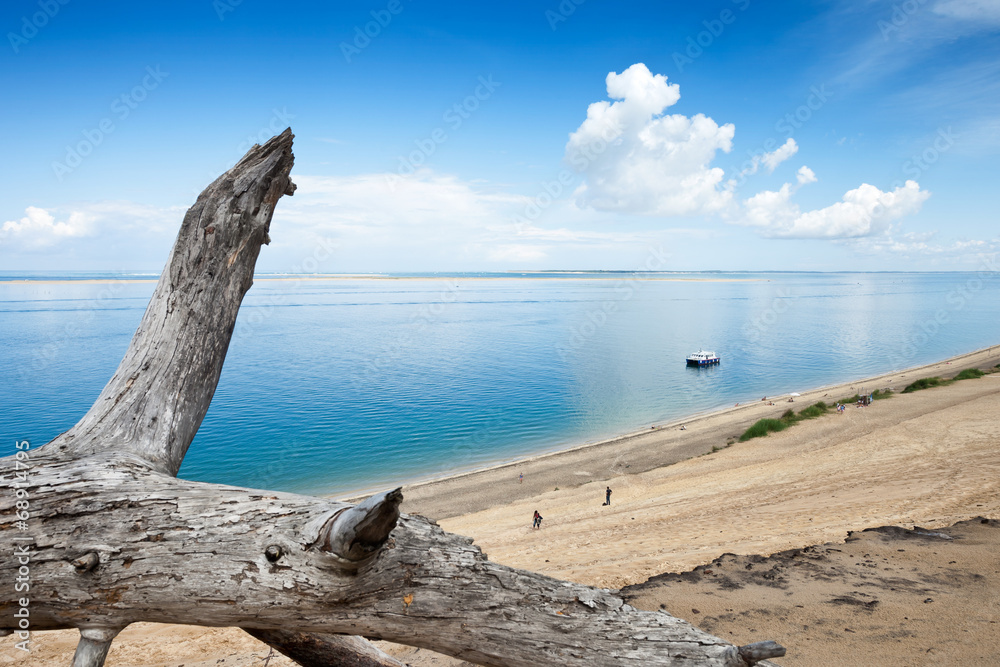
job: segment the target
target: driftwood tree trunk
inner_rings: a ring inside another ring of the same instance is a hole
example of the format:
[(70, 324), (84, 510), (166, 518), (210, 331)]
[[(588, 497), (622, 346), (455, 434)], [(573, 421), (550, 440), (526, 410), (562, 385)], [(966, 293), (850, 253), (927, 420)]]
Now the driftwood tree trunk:
[[(82, 636), (73, 665), (100, 667), (117, 632), (135, 621), (240, 627), (306, 665), (401, 665), (359, 637), (378, 638), (430, 649), (488, 666), (570, 665), (747, 665), (784, 652), (775, 645), (733, 646), (667, 614), (635, 611), (615, 594), (491, 563), (467, 538), (449, 534), (422, 516), (400, 516), (398, 488), (353, 506), (317, 498), (177, 480), (175, 476), (214, 393), (242, 298), (252, 283), (254, 265), (279, 197), (295, 191), (289, 175), (293, 163), (291, 131), (287, 130), (263, 146), (255, 146), (236, 166), (208, 187), (185, 216), (172, 254), (123, 361), (89, 412), (75, 426), (46, 445), (3, 459), (0, 505), (0, 580), (10, 593), (0, 600), (0, 635), (45, 629), (79, 628)], [(10, 590), (20, 575), (30, 587)]]

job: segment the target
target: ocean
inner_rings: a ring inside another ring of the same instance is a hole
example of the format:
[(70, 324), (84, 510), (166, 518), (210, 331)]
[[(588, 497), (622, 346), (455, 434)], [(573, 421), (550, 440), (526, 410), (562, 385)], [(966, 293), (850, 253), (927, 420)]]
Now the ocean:
[[(335, 494), (381, 488), (596, 441), (698, 413), (927, 363), (1000, 343), (1000, 280), (995, 272), (974, 273), (627, 273), (451, 274), (366, 277), (259, 276), (244, 302), (214, 400), (178, 475), (185, 479), (313, 494)], [(15, 441), (26, 439), (37, 447), (74, 424), (87, 410), (117, 366), (142, 315), (157, 275), (19, 274), (0, 272), (0, 406), (0, 455), (13, 454)], [(689, 369), (684, 357), (701, 348), (719, 353), (721, 365)]]

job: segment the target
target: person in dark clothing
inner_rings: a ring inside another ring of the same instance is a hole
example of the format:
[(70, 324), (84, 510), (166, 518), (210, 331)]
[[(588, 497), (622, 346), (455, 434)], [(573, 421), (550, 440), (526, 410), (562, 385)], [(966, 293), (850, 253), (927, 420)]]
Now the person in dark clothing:
[(606, 500), (605, 505), (610, 506), (611, 504), (611, 497), (612, 491), (609, 486), (608, 488), (607, 486), (606, 493)]
[(534, 511), (533, 524), (532, 528), (538, 529), (541, 525), (542, 517), (538, 511)]

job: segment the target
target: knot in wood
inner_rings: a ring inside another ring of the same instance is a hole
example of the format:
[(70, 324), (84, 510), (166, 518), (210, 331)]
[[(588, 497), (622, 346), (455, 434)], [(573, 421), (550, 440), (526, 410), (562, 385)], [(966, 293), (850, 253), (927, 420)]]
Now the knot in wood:
[(94, 569), (99, 563), (99, 556), (94, 552), (89, 552), (84, 555), (70, 562), (79, 573), (89, 572)]
[(271, 545), (266, 548), (265, 553), (265, 557), (269, 562), (274, 563), (278, 561), (282, 556), (283, 552), (280, 546), (275, 545)]

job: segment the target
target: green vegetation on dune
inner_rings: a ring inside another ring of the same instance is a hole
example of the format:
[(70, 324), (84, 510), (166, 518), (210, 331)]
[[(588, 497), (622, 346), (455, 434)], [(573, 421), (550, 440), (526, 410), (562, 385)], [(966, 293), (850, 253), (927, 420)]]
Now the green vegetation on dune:
[(936, 376), (932, 377), (918, 379), (904, 388), (902, 393), (911, 393), (915, 391), (937, 386), (945, 386), (961, 380), (981, 378), (988, 373), (977, 368), (968, 368), (963, 370), (950, 379), (946, 380)]
[(799, 421), (809, 419), (814, 419), (827, 413), (829, 409), (827, 405), (823, 402), (819, 402), (800, 411), (796, 417), (796, 421)]
[[(762, 419), (757, 421), (740, 436), (739, 441), (744, 442), (753, 438), (765, 436), (771, 432), (780, 431), (799, 422), (817, 418), (826, 414), (835, 407), (821, 401), (807, 407), (796, 413), (791, 409), (786, 410), (780, 419)], [(874, 399), (883, 399), (891, 396), (892, 392), (888, 390), (876, 390), (873, 394)], [(861, 398), (857, 395), (840, 401), (838, 403), (851, 404), (855, 403)]]
[(939, 377), (935, 376), (934, 377), (922, 378), (911, 383), (904, 388), (902, 392), (904, 394), (932, 387), (939, 386), (945, 383), (945, 380)]
[(757, 437), (762, 437), (773, 431), (781, 431), (788, 427), (788, 423), (782, 420), (776, 419), (761, 419), (756, 422), (742, 434), (738, 441), (742, 442)]
[[(768, 418), (759, 420), (749, 427), (739, 438), (739, 442), (744, 442), (753, 438), (765, 436), (772, 432), (780, 431), (801, 421), (817, 418), (828, 413), (834, 406), (821, 401), (802, 409), (797, 414), (791, 409), (786, 410), (779, 419)], [(985, 371), (975, 368), (970, 368), (962, 371), (953, 378), (946, 380), (936, 376), (917, 380), (908, 385), (901, 391), (905, 394), (935, 386), (944, 386), (960, 380), (979, 378), (996, 370)], [(889, 389), (876, 389), (870, 394), (873, 400), (880, 400), (892, 397), (894, 393)], [(858, 394), (837, 401), (838, 404), (851, 405), (858, 403), (863, 397)], [(995, 368), (1000, 371), (1000, 363)]]

